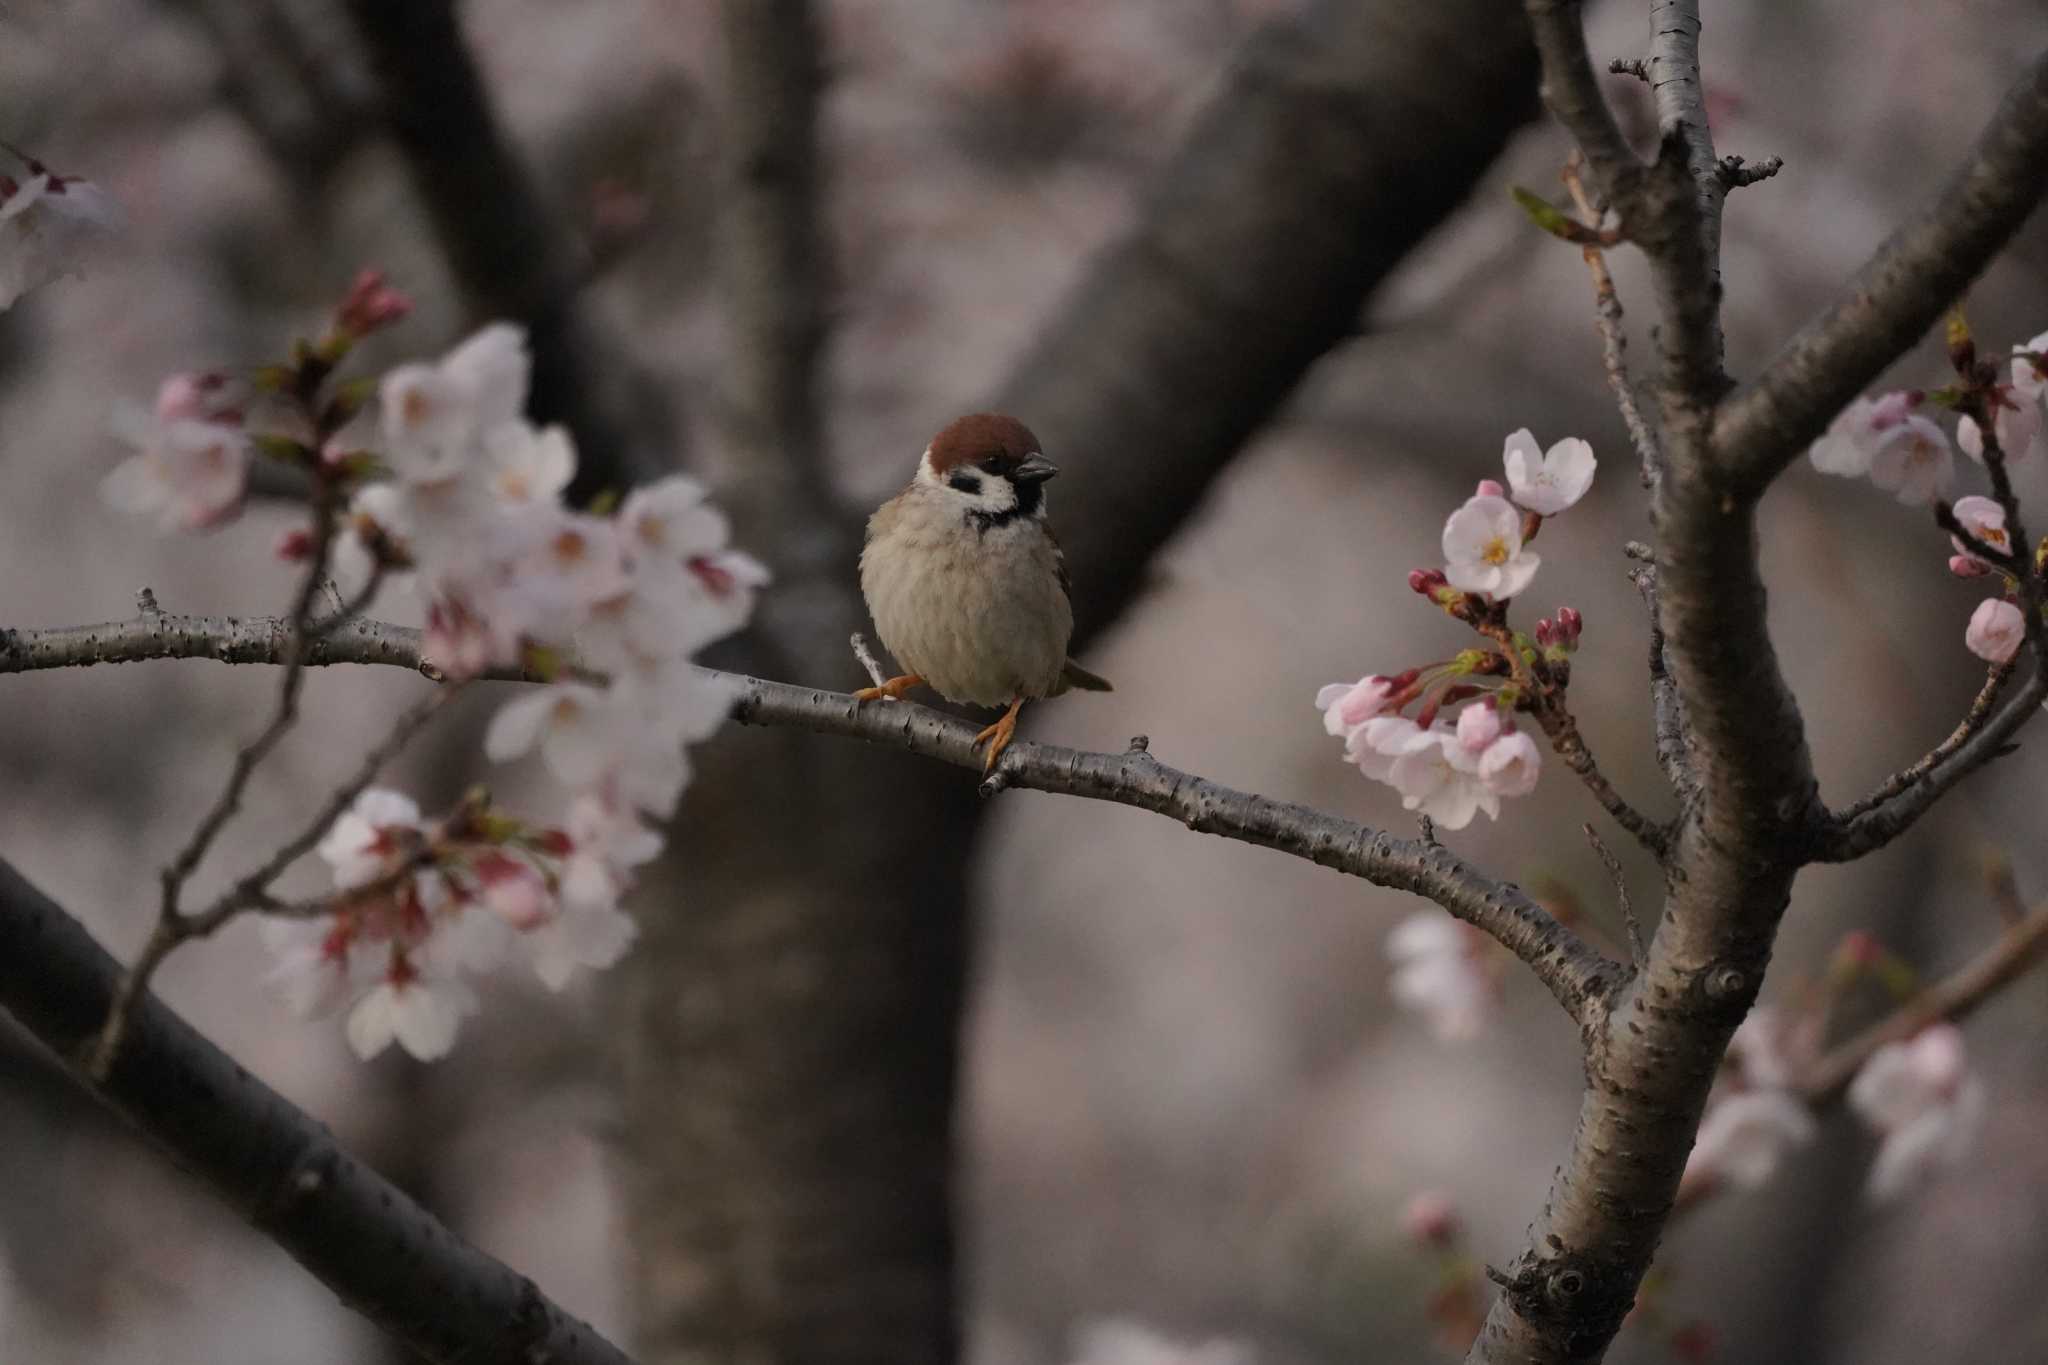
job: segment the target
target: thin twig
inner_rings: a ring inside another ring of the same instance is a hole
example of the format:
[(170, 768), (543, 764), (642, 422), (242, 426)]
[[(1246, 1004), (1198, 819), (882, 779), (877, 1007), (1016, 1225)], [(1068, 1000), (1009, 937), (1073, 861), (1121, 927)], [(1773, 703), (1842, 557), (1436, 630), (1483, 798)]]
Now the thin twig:
[(1990, 665), (1983, 685), (1964, 715), (1949, 735), (1919, 760), (1888, 777), (1871, 792), (1844, 807), (1833, 816), (1836, 824), (1846, 823), (1898, 796), (1921, 781), (1966, 743), (1989, 721), (2003, 692), (2018, 670), (2016, 660)]
[(1779, 156), (1769, 156), (1753, 164), (1746, 163), (1744, 158), (1738, 155), (1729, 155), (1721, 158), (1718, 169), (1720, 178), (1724, 186), (1731, 189), (1749, 186), (1773, 177), (1783, 168), (1784, 160)]
[(1647, 84), (1651, 79), (1648, 60), (1641, 58), (1616, 58), (1611, 60), (1607, 69), (1610, 74), (1631, 76)]
[[(1663, 470), (1663, 455), (1659, 439), (1640, 409), (1626, 362), (1627, 339), (1623, 310), (1601, 247), (1588, 243), (1581, 248), (1595, 291), (1596, 325), (1603, 343), (1603, 363), (1608, 382), (1639, 462), (1643, 487), (1654, 492)], [(1562, 173), (1563, 181), (1587, 227), (1597, 227), (1602, 215), (1586, 191), (1580, 170), (1581, 154), (1575, 148)]]
[[(284, 671), (275, 708), (263, 731), (236, 751), (228, 780), (179, 853), (161, 870), (157, 919), (140, 955), (123, 977), (89, 1063), (94, 1076), (104, 1079), (113, 1063), (135, 1008), (159, 964), (193, 932), (179, 905), (183, 888), (239, 805), (254, 770), (296, 723), (315, 602), (324, 583), (336, 529), (337, 493), (332, 484), (321, 483), (312, 512), (311, 553), (293, 600), (282, 663)], [(159, 624), (163, 618), (152, 597), (139, 604), (142, 621)]]
[(883, 686), (889, 679), (889, 675), (878, 660), (864, 634), (860, 632), (854, 632), (851, 637), (851, 646), (856, 658), (875, 686)]
[(1629, 581), (1638, 589), (1647, 609), (1650, 633), (1648, 666), (1652, 703), (1653, 742), (1658, 762), (1681, 802), (1690, 802), (1698, 792), (1698, 781), (1692, 770), (1687, 745), (1683, 701), (1670, 670), (1665, 639), (1658, 613), (1655, 552), (1639, 542), (1630, 542), (1623, 548), (1639, 565), (1628, 572)]
[(1619, 910), (1624, 924), (1631, 965), (1639, 970), (1646, 961), (1646, 952), (1640, 925), (1634, 911), (1625, 875), (1619, 860), (1604, 843), (1591, 823), (1584, 823), (1582, 829), (1591, 846), (1607, 870), (1613, 883)]

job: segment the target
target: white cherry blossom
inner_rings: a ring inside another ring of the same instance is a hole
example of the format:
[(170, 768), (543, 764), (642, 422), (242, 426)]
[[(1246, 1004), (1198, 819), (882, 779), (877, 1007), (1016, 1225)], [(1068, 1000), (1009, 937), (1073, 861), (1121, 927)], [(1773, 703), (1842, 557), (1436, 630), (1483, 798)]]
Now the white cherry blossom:
[(462, 1018), (478, 1009), (475, 993), (465, 982), (451, 978), (433, 979), (407, 971), (395, 971), (357, 1002), (346, 1021), (346, 1038), (359, 1058), (366, 1061), (381, 1053), (394, 1041), (416, 1059), (430, 1062), (446, 1055), (453, 1046)]
[(1735, 1093), (1714, 1102), (1702, 1122), (1685, 1172), (1688, 1179), (1715, 1178), (1743, 1189), (1756, 1189), (1771, 1179), (1787, 1150), (1811, 1142), (1817, 1127), (1807, 1107), (1785, 1090), (1771, 1089)]
[(1540, 557), (1523, 549), (1522, 511), (1502, 497), (1477, 494), (1447, 518), (1442, 535), (1442, 550), (1446, 560), (1445, 573), (1450, 585), (1464, 591), (1484, 593), (1497, 599), (1513, 597), (1526, 588), (1540, 565)]
[(1900, 503), (1923, 506), (1946, 493), (1954, 478), (1953, 454), (1947, 436), (1932, 420), (1913, 414), (1884, 430), (1875, 441), (1869, 469), (1871, 479), (1879, 488), (1892, 492)]
[(1565, 437), (1543, 452), (1531, 432), (1524, 427), (1507, 436), (1504, 448), (1504, 465), (1512, 498), (1517, 505), (1545, 516), (1558, 514), (1578, 502), (1590, 487), (1597, 464), (1590, 444), (1581, 438)]
[(1851, 1107), (1883, 1137), (1869, 1180), (1869, 1195), (1878, 1201), (1896, 1197), (1939, 1170), (1962, 1161), (1974, 1142), (1987, 1106), (1983, 1082), (1970, 1070), (1961, 1033), (1953, 1024), (1939, 1021), (1907, 1040), (1885, 1046), (1872, 1055), (1851, 1083), (1846, 1096)]
[(1448, 1040), (1477, 1037), (1493, 1009), (1495, 990), (1480, 957), (1485, 939), (1469, 926), (1440, 912), (1424, 912), (1405, 918), (1389, 935), (1385, 950), (1395, 966), (1389, 987), (1396, 1003), (1423, 1016), (1438, 1037)]

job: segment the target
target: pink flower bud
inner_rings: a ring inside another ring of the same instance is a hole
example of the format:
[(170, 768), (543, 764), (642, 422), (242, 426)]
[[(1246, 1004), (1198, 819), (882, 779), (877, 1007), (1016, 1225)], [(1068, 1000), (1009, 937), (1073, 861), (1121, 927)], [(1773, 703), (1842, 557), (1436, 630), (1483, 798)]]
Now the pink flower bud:
[(1949, 572), (1960, 578), (1971, 578), (1988, 575), (1993, 571), (1990, 565), (1970, 554), (1957, 554), (1951, 556), (1948, 561)]
[(273, 551), (280, 560), (290, 563), (303, 562), (312, 556), (313, 540), (310, 530), (303, 527), (293, 527), (278, 535)]
[(387, 284), (382, 271), (366, 267), (358, 274), (337, 313), (336, 321), (338, 328), (358, 338), (395, 323), (409, 315), (414, 305), (409, 296)]
[(1557, 618), (1561, 641), (1569, 646), (1576, 646), (1583, 631), (1583, 616), (1576, 608), (1565, 606), (1558, 609)]
[(1413, 592), (1427, 596), (1432, 595), (1437, 589), (1447, 586), (1447, 578), (1441, 570), (1433, 569), (1416, 569), (1410, 571), (1407, 582)]
[(161, 421), (195, 420), (230, 425), (240, 425), (242, 415), (229, 389), (227, 376), (218, 372), (185, 372), (170, 375), (160, 384), (155, 405), (155, 415)]
[(1844, 937), (1838, 951), (1844, 961), (1862, 967), (1876, 966), (1884, 959), (1885, 951), (1875, 936), (1865, 930), (1854, 930)]
[(1431, 1248), (1447, 1248), (1455, 1244), (1462, 1230), (1461, 1220), (1455, 1205), (1448, 1196), (1439, 1191), (1425, 1190), (1412, 1196), (1403, 1210), (1401, 1221), (1404, 1233), (1419, 1245)]
[(1547, 617), (1539, 619), (1535, 627), (1534, 636), (1539, 647), (1547, 648), (1556, 643), (1558, 638), (1556, 625)]
[(1485, 479), (1479, 482), (1475, 496), (1503, 498), (1507, 495), (1503, 484), (1495, 480)]

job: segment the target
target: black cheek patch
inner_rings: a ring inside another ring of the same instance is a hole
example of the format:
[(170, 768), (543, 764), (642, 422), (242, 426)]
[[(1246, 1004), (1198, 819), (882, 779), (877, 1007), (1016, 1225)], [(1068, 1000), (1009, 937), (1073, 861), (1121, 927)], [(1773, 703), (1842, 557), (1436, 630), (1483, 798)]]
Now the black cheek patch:
[(967, 471), (958, 471), (949, 476), (948, 483), (951, 488), (971, 496), (979, 494), (982, 486), (980, 477)]

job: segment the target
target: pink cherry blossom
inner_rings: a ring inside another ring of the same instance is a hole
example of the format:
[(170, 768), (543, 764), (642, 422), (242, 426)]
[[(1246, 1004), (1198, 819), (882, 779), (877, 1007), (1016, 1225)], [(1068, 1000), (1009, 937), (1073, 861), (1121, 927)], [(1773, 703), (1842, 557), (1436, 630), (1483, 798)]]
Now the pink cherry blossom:
[(1398, 715), (1375, 717), (1353, 731), (1346, 742), (1345, 760), (1356, 764), (1365, 776), (1377, 781), (1389, 782), (1393, 762), (1411, 748), (1438, 743), (1413, 720)]
[(1743, 1189), (1758, 1189), (1774, 1174), (1784, 1154), (1791, 1148), (1811, 1142), (1817, 1127), (1807, 1107), (1785, 1090), (1769, 1089), (1742, 1092), (1724, 1097), (1713, 1104), (1702, 1123), (1686, 1168), (1686, 1180), (1717, 1179)]
[(1875, 397), (1860, 397), (1852, 401), (1831, 423), (1826, 433), (1809, 447), (1809, 457), (1820, 472), (1845, 477), (1863, 477), (1871, 472), (1872, 458), (1883, 435), (1903, 422), (1920, 399), (1912, 391), (1895, 391)]
[(273, 961), (264, 981), (282, 994), (289, 1009), (301, 1018), (331, 1013), (359, 996), (375, 980), (381, 949), (355, 936), (336, 932), (330, 919), (264, 918), (259, 921), (259, 933)]
[(1504, 448), (1504, 464), (1514, 503), (1544, 516), (1556, 515), (1578, 502), (1590, 487), (1597, 465), (1590, 443), (1580, 438), (1564, 438), (1542, 452), (1532, 433), (1526, 427), (1507, 436)]
[(558, 425), (539, 430), (522, 421), (503, 422), (484, 436), (488, 488), (494, 501), (505, 508), (551, 507), (575, 474), (577, 456), (566, 430)]
[(317, 846), (315, 852), (331, 866), (336, 887), (346, 890), (365, 885), (388, 872), (424, 831), (419, 808), (412, 798), (393, 789), (370, 787), (358, 795), (348, 810), (335, 821)]
[(1476, 757), (1484, 753), (1502, 734), (1505, 727), (1501, 712), (1489, 698), (1466, 705), (1460, 712), (1455, 726), (1456, 742), (1466, 754)]
[[(2012, 549), (2004, 508), (1993, 499), (1977, 495), (1969, 495), (1956, 500), (1952, 509), (1957, 522), (1971, 535), (1990, 548), (2010, 554)], [(1976, 558), (1960, 537), (1950, 536), (1957, 554)]]
[(1488, 792), (1496, 798), (1512, 798), (1526, 795), (1534, 790), (1540, 777), (1541, 751), (1530, 735), (1517, 731), (1503, 735), (1488, 747), (1480, 758), (1477, 776)]
[(0, 175), (0, 312), (28, 292), (64, 276), (79, 274), (95, 250), (125, 225), (119, 205), (99, 187), (81, 178), (54, 175), (32, 161), (29, 176), (19, 181)]
[(634, 741), (603, 689), (577, 682), (557, 682), (515, 698), (499, 710), (486, 729), (484, 752), (495, 762), (506, 762), (539, 747), (544, 761), (557, 778), (572, 787), (591, 784), (622, 758)]
[(2017, 605), (2003, 599), (1993, 598), (1984, 601), (1975, 609), (1966, 628), (1965, 643), (1971, 652), (1990, 663), (2005, 663), (2012, 659), (2025, 637), (2024, 615)]
[(436, 364), (415, 363), (399, 366), (384, 376), (379, 391), (385, 457), (401, 480), (434, 484), (460, 475), (481, 458), (485, 438), (500, 426), (521, 419), (531, 364), (523, 328), (507, 323), (494, 323), (475, 333)]
[(413, 301), (408, 295), (388, 284), (382, 271), (366, 268), (359, 272), (337, 313), (336, 324), (351, 336), (360, 338), (400, 321), (413, 311)]
[(1883, 430), (1874, 447), (1869, 468), (1871, 480), (1882, 489), (1893, 492), (1899, 502), (1910, 505), (1923, 505), (1946, 493), (1954, 478), (1953, 456), (1947, 436), (1931, 419), (1914, 414)]
[[(2048, 441), (2044, 441), (2042, 406), (2038, 400), (2019, 396), (2008, 386), (1998, 386), (1996, 392), (2002, 399), (1995, 408), (1993, 427), (2005, 462), (2009, 465), (2023, 464), (2039, 456)], [(1984, 457), (1984, 443), (1981, 427), (1973, 417), (1965, 415), (1958, 419), (1956, 442), (1967, 456), (1981, 463)]]
[(1462, 1221), (1455, 1203), (1447, 1194), (1437, 1190), (1421, 1190), (1412, 1195), (1404, 1207), (1401, 1216), (1402, 1229), (1411, 1240), (1424, 1247), (1443, 1248), (1454, 1245), (1462, 1230)]
[(1753, 1008), (1730, 1040), (1727, 1058), (1737, 1068), (1744, 1086), (1753, 1089), (1781, 1089), (1790, 1087), (1793, 1079), (1793, 1068), (1785, 1047), (1787, 1026), (1781, 1014), (1772, 1006), (1760, 1005)]
[(482, 906), (517, 931), (530, 930), (545, 922), (555, 911), (555, 900), (543, 875), (532, 863), (494, 850), (476, 861), (472, 867)]
[(1490, 818), (1498, 818), (1498, 797), (1477, 777), (1478, 758), (1466, 755), (1448, 728), (1439, 726), (1423, 732), (1418, 740), (1412, 740), (1392, 764), (1387, 779), (1402, 795), (1404, 808), (1427, 816), (1447, 831), (1466, 827), (1482, 809)]
[(163, 530), (203, 530), (218, 526), (236, 517), (243, 504), (253, 448), (246, 433), (236, 424), (191, 418), (138, 423), (129, 435), (138, 452), (113, 469), (102, 482), (102, 493), (109, 504), (124, 512), (154, 517)]
[(1352, 684), (1338, 683), (1322, 687), (1316, 697), (1316, 708), (1323, 712), (1327, 734), (1345, 738), (1384, 710), (1394, 693), (1393, 680), (1383, 675), (1369, 675)]
[(1484, 939), (1472, 927), (1439, 912), (1425, 912), (1405, 918), (1388, 937), (1386, 951), (1395, 966), (1389, 987), (1396, 1003), (1423, 1016), (1437, 1037), (1448, 1040), (1473, 1038), (1480, 1033), (1495, 1003), (1495, 987), (1483, 966)]
[(638, 935), (637, 922), (614, 906), (588, 904), (573, 906), (563, 904), (555, 915), (521, 940), (529, 953), (536, 976), (552, 991), (564, 990), (578, 966), (600, 971), (618, 963)]
[(1987, 1102), (1983, 1083), (1969, 1068), (1961, 1032), (1952, 1024), (1939, 1021), (1907, 1040), (1878, 1049), (1852, 1081), (1847, 1096), (1850, 1106), (1883, 1137), (1870, 1177), (1869, 1192), (1874, 1200), (1896, 1197), (1941, 1168), (1954, 1165), (1966, 1156), (1981, 1126)]
[(1526, 588), (1540, 565), (1540, 557), (1523, 549), (1522, 512), (1502, 497), (1474, 496), (1446, 520), (1442, 535), (1442, 549), (1446, 559), (1445, 573), (1449, 584), (1464, 591), (1485, 593), (1497, 599), (1513, 597)]
[(2039, 402), (2048, 388), (2048, 371), (2026, 354), (2048, 354), (2048, 332), (2044, 332), (2015, 347), (2011, 370), (2012, 387), (2019, 396)]

